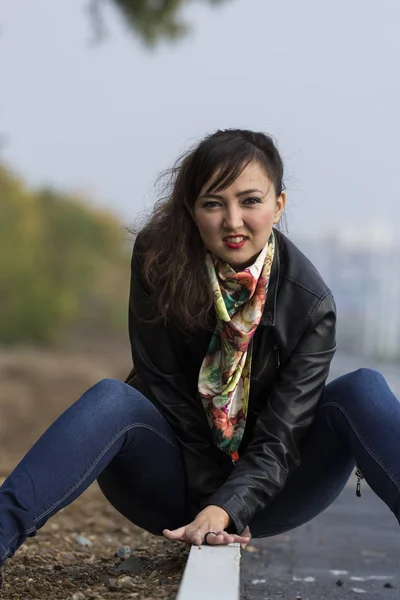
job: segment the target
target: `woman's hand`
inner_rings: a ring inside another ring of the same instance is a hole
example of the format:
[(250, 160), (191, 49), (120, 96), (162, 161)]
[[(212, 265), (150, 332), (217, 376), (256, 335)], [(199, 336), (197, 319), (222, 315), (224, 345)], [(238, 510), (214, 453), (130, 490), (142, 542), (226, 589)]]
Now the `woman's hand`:
[(216, 533), (207, 535), (207, 545), (225, 545), (235, 542), (243, 544), (247, 544), (250, 540), (250, 532), (247, 527), (243, 535), (229, 534), (224, 530), (230, 524), (230, 518), (227, 512), (218, 506), (210, 505), (201, 511), (196, 517), (194, 521), (184, 526), (173, 531), (166, 529), (163, 532), (164, 537), (170, 540), (180, 541), (199, 546), (203, 544), (206, 533), (211, 531)]

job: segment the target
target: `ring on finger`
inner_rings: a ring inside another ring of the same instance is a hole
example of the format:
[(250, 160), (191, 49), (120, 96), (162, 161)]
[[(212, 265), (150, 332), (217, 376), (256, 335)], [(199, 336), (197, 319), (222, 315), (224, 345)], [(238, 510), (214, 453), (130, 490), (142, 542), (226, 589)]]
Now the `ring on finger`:
[(207, 538), (210, 534), (217, 535), (219, 535), (215, 532), (213, 531), (209, 531), (204, 535), (203, 544), (204, 545), (209, 545), (207, 539)]

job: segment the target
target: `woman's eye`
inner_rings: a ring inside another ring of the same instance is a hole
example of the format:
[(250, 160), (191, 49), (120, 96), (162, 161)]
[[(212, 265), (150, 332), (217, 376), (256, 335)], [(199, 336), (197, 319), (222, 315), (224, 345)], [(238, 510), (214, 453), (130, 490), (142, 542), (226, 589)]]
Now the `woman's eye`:
[(220, 203), (216, 201), (211, 200), (203, 203), (203, 208), (214, 208), (219, 206), (220, 204)]
[(245, 198), (243, 201), (243, 203), (248, 204), (255, 204), (260, 202), (260, 199), (256, 197), (248, 197), (250, 198)]

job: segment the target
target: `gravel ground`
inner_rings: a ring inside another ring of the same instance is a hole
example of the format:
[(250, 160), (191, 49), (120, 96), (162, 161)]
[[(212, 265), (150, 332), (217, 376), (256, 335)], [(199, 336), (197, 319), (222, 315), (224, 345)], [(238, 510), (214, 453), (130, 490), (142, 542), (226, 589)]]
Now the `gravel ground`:
[[(5, 581), (0, 596), (2, 600), (116, 600), (134, 598), (138, 600), (171, 599), (175, 597), (186, 561), (188, 551), (184, 546), (153, 536), (133, 525), (118, 513), (106, 500), (95, 482), (82, 496), (51, 519), (34, 538), (29, 538), (12, 559), (8, 560), (3, 569)], [(125, 346), (117, 346), (106, 352), (77, 354), (28, 349), (10, 352), (0, 352), (0, 475), (2, 481), (48, 425), (89, 387), (104, 377), (116, 377), (122, 379), (129, 369), (129, 352)], [(122, 557), (115, 556), (119, 550)]]
[[(29, 538), (6, 564), (4, 570), (5, 582), (1, 597), (5, 600), (51, 600), (55, 599), (88, 600), (135, 598), (139, 600), (162, 599), (171, 599), (175, 597), (187, 556), (187, 550), (178, 544), (172, 544), (155, 537), (132, 525), (116, 512), (103, 497), (95, 483), (74, 503), (61, 511), (43, 527), (35, 538)], [(126, 559), (114, 556), (118, 550)]]

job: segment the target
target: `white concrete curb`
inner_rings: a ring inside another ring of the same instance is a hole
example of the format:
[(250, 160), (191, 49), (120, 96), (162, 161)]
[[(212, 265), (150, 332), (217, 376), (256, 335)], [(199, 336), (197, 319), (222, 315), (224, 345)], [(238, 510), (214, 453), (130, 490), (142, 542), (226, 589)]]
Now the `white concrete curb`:
[(240, 590), (240, 544), (235, 543), (225, 546), (192, 546), (176, 600), (239, 600)]

